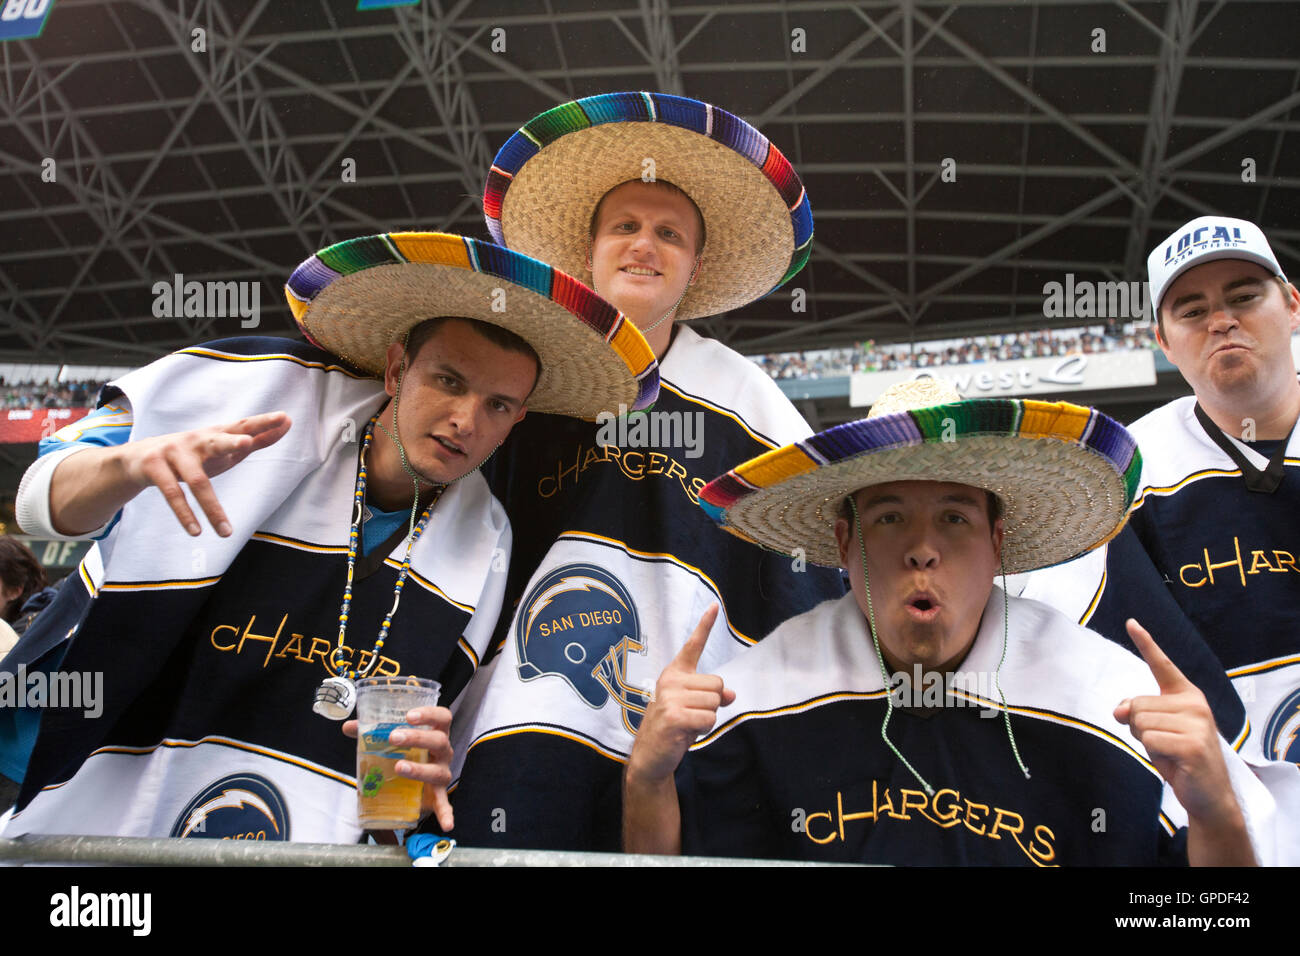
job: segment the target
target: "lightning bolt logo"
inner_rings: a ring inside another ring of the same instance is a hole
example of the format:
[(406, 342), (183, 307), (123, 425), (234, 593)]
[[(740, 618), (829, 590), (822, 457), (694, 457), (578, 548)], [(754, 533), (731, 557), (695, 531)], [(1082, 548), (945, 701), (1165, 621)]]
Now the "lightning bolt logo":
[(591, 592), (598, 591), (605, 593), (626, 609), (628, 605), (612, 588), (593, 578), (584, 575), (562, 577), (559, 581), (547, 587), (534, 599), (534, 603), (530, 606), (525, 625), (526, 630), (530, 633), (534, 622), (543, 610), (552, 603), (554, 599), (564, 593), (575, 591)]
[(201, 833), (206, 827), (207, 815), (211, 812), (222, 809), (239, 809), (245, 807), (250, 807), (265, 815), (278, 835), (279, 829), (272, 811), (264, 800), (247, 790), (241, 789), (228, 789), (192, 811), (189, 820), (181, 834), (182, 838), (187, 837), (197, 828)]
[(1300, 747), (1297, 743), (1297, 737), (1300, 733), (1300, 688), (1289, 693), (1273, 711), (1266, 722), (1262, 741), (1265, 754), (1273, 759), (1300, 763)]
[[(259, 839), (290, 840), (290, 817), (283, 795), (271, 780), (257, 773), (239, 772), (224, 776), (205, 787), (190, 800), (175, 818), (169, 836), (173, 838), (224, 838), (238, 834), (259, 833)], [(253, 822), (259, 818), (265, 818), (266, 823)]]

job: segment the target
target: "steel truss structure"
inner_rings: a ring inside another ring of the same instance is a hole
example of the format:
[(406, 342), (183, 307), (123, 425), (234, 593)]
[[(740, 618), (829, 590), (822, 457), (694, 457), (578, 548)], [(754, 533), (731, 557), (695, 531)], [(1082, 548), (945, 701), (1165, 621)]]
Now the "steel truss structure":
[(812, 199), (817, 231), (811, 263), (787, 288), (744, 310), (701, 321), (704, 331), (749, 354), (1089, 323), (1087, 319), (1045, 317), (1043, 285), (1070, 275), (1099, 282), (1141, 280), (1148, 247), (1187, 218), (1214, 211), (1257, 220), (1271, 236), (1285, 266), (1300, 268), (1300, 32), (1293, 2), (993, 2), (748, 2), (423, 0), (416, 6), (358, 12), (355, 0), (56, 0), (41, 38), (0, 44), (0, 361), (134, 365), (195, 341), (247, 331), (239, 315), (158, 316), (153, 288), (158, 281), (251, 282), (260, 290), (259, 334), (292, 334), (293, 325), (280, 289), (293, 265), (327, 243), (367, 233), (420, 227), (485, 236), (479, 200), (493, 152), (531, 115), (565, 100), (616, 89), (657, 89), (712, 101), (758, 125), (791, 158)]

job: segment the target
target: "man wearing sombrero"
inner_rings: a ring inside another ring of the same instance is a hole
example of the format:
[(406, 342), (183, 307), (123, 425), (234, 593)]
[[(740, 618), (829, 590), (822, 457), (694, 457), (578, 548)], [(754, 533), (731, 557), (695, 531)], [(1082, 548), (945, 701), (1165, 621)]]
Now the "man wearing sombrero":
[[(103, 696), (89, 709), (26, 712), (4, 736), (8, 755), (39, 733), (7, 835), (30, 832), (262, 838), (334, 842), (356, 841), (355, 746), (340, 731), (358, 678), (406, 673), (440, 680), (444, 705), (452, 702), (475, 672), (498, 616), (511, 540), (507, 518), (476, 469), (529, 409), (591, 417), (620, 403), (643, 406), (656, 394), (657, 364), (643, 338), (619, 313), (570, 277), (517, 253), (456, 235), (399, 233), (338, 242), (299, 265), (285, 288), (293, 314), (309, 342), (239, 337), (182, 350), (113, 382), (95, 414), (60, 433), (23, 480), (19, 516), (28, 531), (100, 538), (73, 582), (5, 663), (103, 675)], [(430, 762), (397, 768), (432, 785), (425, 790), (450, 824), (445, 796), (448, 710), (427, 708), (406, 743), (430, 749)]]
[(485, 471), (515, 530), (514, 560), (490, 680), (475, 685), (452, 733), (464, 767), (455, 794), (457, 838), (477, 846), (618, 849), (620, 823), (620, 777), (655, 679), (707, 605), (722, 604), (708, 658), (715, 666), (753, 643), (787, 616), (843, 591), (838, 575), (751, 549), (716, 533), (695, 505), (707, 479), (731, 464), (810, 433), (780, 389), (749, 360), (681, 324), (685, 320), (737, 309), (773, 291), (803, 267), (811, 249), (812, 217), (803, 185), (778, 148), (757, 130), (725, 110), (691, 99), (654, 93), (616, 93), (566, 103), (536, 117), (503, 145), (488, 176), (483, 202), (490, 232), (502, 244), (571, 270), (635, 321), (660, 359), (662, 390), (652, 412), (589, 424), (530, 415)]
[(1273, 858), (1273, 803), (1236, 754), (1219, 739), (1206, 701), (1134, 621), (1129, 628), (1147, 663), (1037, 602), (1008, 598), (993, 577), (1066, 560), (1113, 537), (1123, 521), (1141, 467), (1135, 444), (1123, 428), (1097, 411), (1061, 403), (1001, 400), (963, 401), (936, 383), (918, 381), (886, 392), (867, 420), (842, 425), (738, 466), (704, 488), (701, 503), (729, 532), (785, 552), (804, 547), (812, 561), (849, 568), (853, 593), (791, 620), (716, 676), (697, 673), (706, 630), (704, 623), (661, 677), (627, 768), (626, 837), (628, 850), (903, 864), (1136, 865), (1183, 859), (1200, 864), (1248, 864)]
[[(1030, 575), (1023, 595), (1052, 604), (1072, 619), (1120, 643), (1125, 643), (1124, 620), (1139, 608), (1158, 608), (1171, 634), (1161, 645), (1209, 697), (1221, 730), (1269, 786), (1279, 805), (1300, 809), (1300, 581), (1297, 559), (1300, 528), (1300, 395), (1293, 341), (1300, 326), (1300, 293), (1288, 279), (1263, 230), (1253, 222), (1211, 214), (1180, 225), (1150, 250), (1147, 265), (1158, 343), (1195, 392), (1149, 412), (1129, 426), (1144, 451), (1144, 472), (1128, 526), (1114, 541), (1079, 560)], [(1300, 813), (1292, 813), (1288, 861), (1300, 864)], [(1210, 667), (1200, 669), (1190, 659), (1197, 654), (1209, 657)]]

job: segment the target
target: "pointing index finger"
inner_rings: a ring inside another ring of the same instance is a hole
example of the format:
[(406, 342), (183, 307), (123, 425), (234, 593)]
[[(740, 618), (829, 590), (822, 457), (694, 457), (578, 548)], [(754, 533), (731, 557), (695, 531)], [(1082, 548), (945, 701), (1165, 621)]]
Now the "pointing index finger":
[(1128, 633), (1156, 680), (1162, 694), (1179, 692), (1185, 689), (1190, 683), (1173, 662), (1156, 643), (1149, 633), (1135, 619), (1129, 618), (1126, 623)]
[(701, 657), (710, 632), (719, 612), (719, 605), (715, 602), (705, 611), (691, 636), (680, 649), (674, 660), (674, 664), (691, 671), (695, 671)]

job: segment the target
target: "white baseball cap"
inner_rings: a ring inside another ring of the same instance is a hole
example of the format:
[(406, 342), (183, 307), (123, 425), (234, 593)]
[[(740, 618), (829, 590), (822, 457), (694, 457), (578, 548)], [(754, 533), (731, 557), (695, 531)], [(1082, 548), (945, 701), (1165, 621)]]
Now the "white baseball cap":
[(1220, 216), (1204, 216), (1186, 223), (1155, 247), (1148, 257), (1148, 271), (1152, 311), (1158, 316), (1161, 301), (1166, 290), (1182, 274), (1190, 268), (1213, 260), (1238, 259), (1256, 263), (1275, 275), (1286, 278), (1261, 229), (1252, 222)]

